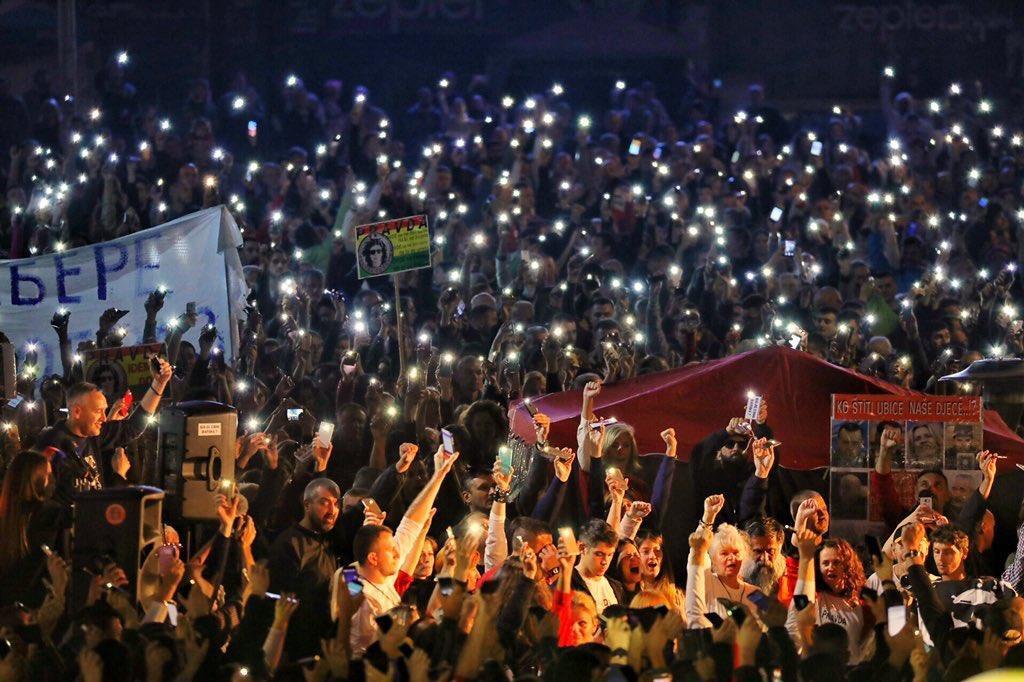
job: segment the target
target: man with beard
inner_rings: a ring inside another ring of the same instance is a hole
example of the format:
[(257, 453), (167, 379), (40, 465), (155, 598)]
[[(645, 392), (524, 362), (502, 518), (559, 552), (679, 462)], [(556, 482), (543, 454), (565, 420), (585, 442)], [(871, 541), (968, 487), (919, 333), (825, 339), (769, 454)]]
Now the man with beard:
[[(372, 498), (383, 509), (392, 509), (404, 485), (408, 472), (416, 458), (419, 447), (411, 443), (401, 443), (399, 447), (399, 456), (396, 462), (380, 471), (366, 469), (368, 487), (349, 489), (344, 499), (339, 500), (339, 508), (336, 520), (328, 534), (335, 556), (350, 560), (352, 540), (364, 520), (363, 504), (351, 504), (352, 499)], [(334, 455), (334, 445), (322, 449), (315, 440), (313, 446), (313, 455), (307, 463), (297, 464), (295, 473), (281, 493), (277, 506), (274, 527), (286, 528), (300, 517), (297, 507), (298, 490), (307, 490), (314, 480), (334, 480), (330, 474), (332, 461), (339, 459), (341, 455)], [(272, 484), (279, 474), (277, 470), (284, 467), (278, 467), (269, 472)], [(305, 492), (302, 498), (305, 507)], [(261, 496), (265, 495), (261, 486)]]
[(763, 517), (749, 522), (745, 528), (750, 544), (750, 555), (743, 563), (740, 576), (747, 582), (754, 584), (760, 591), (769, 596), (773, 596), (787, 607), (792, 595), (786, 593), (781, 589), (784, 584), (782, 580), (786, 572), (786, 560), (781, 548), (785, 539), (784, 530), (777, 520), (768, 517)]
[(316, 653), (320, 634), (330, 628), (331, 620), (328, 608), (331, 579), (337, 567), (337, 559), (329, 535), (338, 518), (340, 490), (334, 482), (326, 478), (316, 478), (306, 486), (303, 496), (304, 516), (300, 522), (285, 530), (277, 537), (270, 550), (269, 563), (272, 590), (278, 593), (293, 592), (301, 602), (287, 634), (286, 650), (292, 659)]
[(695, 499), (695, 513), (698, 519), (703, 512), (703, 500), (713, 495), (720, 494), (724, 496), (725, 502), (719, 521), (731, 523), (741, 522), (740, 503), (745, 485), (755, 472), (752, 449), (752, 440), (772, 437), (771, 429), (766, 425), (767, 409), (765, 400), (757, 419), (752, 422), (734, 417), (724, 430), (713, 433), (697, 444), (692, 452), (689, 469), (692, 480)]
[(979, 449), (976, 445), (974, 436), (975, 428), (972, 424), (958, 424), (953, 427), (952, 440), (952, 447), (946, 449), (945, 456), (945, 469), (973, 469), (976, 453)]

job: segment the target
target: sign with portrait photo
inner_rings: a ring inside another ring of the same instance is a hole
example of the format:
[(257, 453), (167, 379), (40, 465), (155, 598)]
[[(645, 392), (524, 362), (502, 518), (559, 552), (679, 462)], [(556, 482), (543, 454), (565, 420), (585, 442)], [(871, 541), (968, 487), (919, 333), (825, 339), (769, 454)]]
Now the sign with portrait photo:
[(411, 270), (431, 267), (430, 237), (426, 214), (407, 217), (356, 226), (356, 253), (359, 279), (400, 273)]
[(110, 405), (123, 396), (126, 390), (131, 390), (136, 398), (141, 398), (153, 381), (150, 366), (150, 362), (153, 357), (167, 357), (163, 342), (122, 347), (114, 347), (91, 350), (83, 353), (84, 372), (85, 380), (96, 385), (104, 395)]
[(834, 394), (832, 398), (830, 459), (830, 508), (833, 532), (858, 543), (865, 533), (880, 534), (884, 528), (881, 490), (873, 490), (872, 472), (882, 451), (889, 454), (892, 488), (902, 508), (917, 507), (916, 484), (920, 471), (943, 471), (955, 501), (959, 495), (965, 498), (980, 480), (976, 454), (982, 450), (982, 398), (974, 396), (932, 396), (860, 395)]

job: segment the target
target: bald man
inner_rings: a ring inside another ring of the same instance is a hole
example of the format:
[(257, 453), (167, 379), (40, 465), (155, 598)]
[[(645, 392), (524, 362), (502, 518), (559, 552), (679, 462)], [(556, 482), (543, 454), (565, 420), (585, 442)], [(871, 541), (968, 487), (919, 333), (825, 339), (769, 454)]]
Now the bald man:
[(76, 493), (127, 484), (126, 474), (131, 466), (122, 446), (141, 436), (156, 410), (172, 374), (172, 366), (158, 357), (158, 367), (152, 370), (152, 383), (134, 411), (128, 418), (118, 421), (107, 421), (107, 399), (95, 384), (80, 382), (67, 390), (67, 417), (40, 433), (36, 447), (49, 455), (56, 485), (54, 499), (69, 505)]

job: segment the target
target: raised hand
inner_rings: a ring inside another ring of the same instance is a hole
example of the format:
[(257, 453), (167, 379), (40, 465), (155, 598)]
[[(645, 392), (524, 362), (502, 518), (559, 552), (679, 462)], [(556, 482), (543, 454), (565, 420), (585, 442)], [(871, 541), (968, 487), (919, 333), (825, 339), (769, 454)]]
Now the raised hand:
[(997, 453), (991, 452), (988, 450), (984, 450), (977, 454), (978, 467), (986, 480), (994, 480), (996, 473), (996, 466), (997, 462), (1000, 457)]
[(70, 578), (70, 565), (66, 562), (55, 552), (50, 552), (46, 558), (46, 565), (49, 578), (49, 582), (48, 587), (52, 594), (61, 598), (65, 595)]
[(674, 459), (677, 454), (677, 442), (674, 428), (667, 428), (660, 433), (661, 437), (666, 445), (666, 456)]
[(803, 501), (798, 508), (794, 522), (795, 528), (799, 530), (805, 528), (809, 522), (819, 511), (818, 507), (817, 500), (813, 498), (808, 498)]
[(434, 457), (434, 467), (435, 475), (445, 476), (451, 470), (459, 455), (458, 451), (449, 455), (445, 452), (443, 444), (438, 447)]
[(603, 453), (603, 447), (605, 442), (606, 432), (606, 427), (602, 424), (596, 429), (587, 427), (587, 438), (593, 447), (593, 451), (591, 455), (594, 458), (600, 458)]
[(125, 478), (128, 472), (131, 467), (131, 463), (123, 447), (117, 447), (115, 450), (111, 458), (111, 467), (115, 474), (121, 478)]
[(221, 524), (222, 532), (226, 529), (229, 533), (238, 514), (241, 497), (236, 495), (232, 498), (222, 494), (215, 495), (215, 501), (217, 505), (217, 515)]
[(611, 469), (606, 469), (606, 473), (605, 482), (610, 494), (615, 501), (620, 503), (624, 498), (629, 486), (628, 479), (622, 476), (617, 470)]
[(808, 529), (798, 530), (792, 539), (798, 550), (802, 559), (812, 559), (817, 547), (821, 541), (821, 536)]
[(768, 416), (767, 400), (763, 398), (757, 415), (755, 421), (759, 424), (765, 424), (767, 420)]
[(244, 519), (239, 537), (240, 544), (244, 547), (251, 548), (257, 534), (256, 526), (252, 517), (247, 514)]
[(880, 440), (880, 448), (885, 451), (890, 451), (898, 447), (902, 441), (903, 435), (902, 431), (899, 427), (887, 426), (883, 428)]
[(99, 328), (104, 331), (108, 330), (122, 318), (129, 313), (129, 311), (115, 308), (109, 308), (103, 312), (99, 320)]
[(492, 470), (492, 477), (497, 488), (506, 494), (510, 489), (515, 467), (510, 467), (507, 473), (503, 468), (500, 461), (495, 460)]
[(710, 529), (703, 527), (698, 527), (689, 537), (689, 545), (695, 556), (700, 557), (707, 553), (710, 547), (713, 535)]
[(716, 494), (707, 497), (704, 502), (704, 509), (702, 521), (707, 526), (713, 526), (715, 519), (724, 506), (725, 502), (724, 495)]
[(61, 311), (55, 312), (50, 323), (52, 328), (56, 331), (59, 336), (68, 334), (67, 333), (70, 315), (70, 310)]
[(364, 505), (363, 510), (364, 518), (363, 525), (383, 526), (386, 519), (387, 513), (383, 511), (378, 512), (378, 511), (370, 507)]
[(318, 473), (326, 470), (333, 450), (333, 443), (328, 444), (326, 447), (320, 444), (319, 439), (314, 438), (312, 445), (312, 451), (315, 462), (315, 469)]
[(533, 418), (535, 431), (538, 443), (546, 443), (550, 432), (551, 422), (550, 417), (542, 413), (537, 413)]
[(583, 391), (583, 398), (587, 401), (591, 401), (601, 393), (602, 385), (600, 381), (591, 381), (586, 384)]
[(650, 514), (652, 510), (651, 504), (643, 501), (633, 501), (628, 506), (625, 513), (629, 517), (638, 521), (641, 520)]
[(152, 388), (158, 393), (163, 393), (164, 389), (171, 379), (173, 372), (173, 368), (163, 357), (155, 357), (157, 368), (151, 368), (152, 380)]
[(275, 606), (274, 622), (273, 627), (280, 630), (286, 629), (291, 618), (298, 608), (300, 601), (293, 593), (283, 593)]
[(726, 432), (730, 435), (748, 436), (752, 436), (752, 430), (748, 421), (742, 418), (731, 418), (726, 428)]
[(569, 448), (562, 448), (553, 460), (553, 464), (556, 478), (563, 483), (567, 482), (572, 470), (572, 464), (576, 454)]
[(399, 458), (395, 465), (397, 473), (406, 473), (415, 459), (418, 452), (418, 445), (411, 443), (402, 443), (399, 447)]
[(760, 438), (752, 441), (753, 457), (755, 468), (755, 476), (762, 479), (767, 478), (774, 463), (775, 458), (774, 447), (766, 438)]

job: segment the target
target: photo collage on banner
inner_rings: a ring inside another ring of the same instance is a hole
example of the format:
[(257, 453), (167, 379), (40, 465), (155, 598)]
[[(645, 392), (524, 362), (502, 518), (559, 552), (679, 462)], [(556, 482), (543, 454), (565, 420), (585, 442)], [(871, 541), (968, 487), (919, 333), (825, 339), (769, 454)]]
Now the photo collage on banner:
[(962, 502), (980, 482), (981, 476), (975, 456), (983, 449), (982, 402), (980, 397), (861, 395), (836, 394), (832, 396), (829, 501), (833, 533), (859, 543), (865, 533), (884, 534), (885, 492), (872, 476), (880, 451), (890, 449), (892, 490), (900, 509), (911, 509), (927, 500), (915, 500), (916, 476), (923, 470), (943, 470), (948, 480), (953, 498)]

